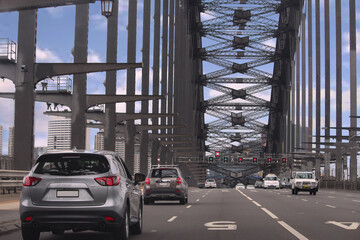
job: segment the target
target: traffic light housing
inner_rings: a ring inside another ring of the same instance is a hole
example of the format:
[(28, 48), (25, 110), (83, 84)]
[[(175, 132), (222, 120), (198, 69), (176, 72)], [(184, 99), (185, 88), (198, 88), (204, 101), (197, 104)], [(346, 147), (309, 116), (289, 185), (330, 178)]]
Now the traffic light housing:
[(267, 158), (267, 162), (270, 163), (271, 163), (272, 159), (271, 158)]
[(228, 162), (228, 157), (224, 157), (224, 162)]
[(243, 162), (243, 158), (241, 157), (239, 157), (238, 160), (239, 163), (242, 163)]
[(214, 158), (213, 157), (209, 157), (208, 160), (208, 162), (212, 162), (210, 163), (214, 162)]
[(285, 164), (286, 164), (286, 158), (282, 158), (282, 163)]
[(257, 163), (257, 158), (254, 157), (253, 159), (253, 163)]
[(216, 151), (215, 153), (215, 157), (220, 157), (220, 151)]

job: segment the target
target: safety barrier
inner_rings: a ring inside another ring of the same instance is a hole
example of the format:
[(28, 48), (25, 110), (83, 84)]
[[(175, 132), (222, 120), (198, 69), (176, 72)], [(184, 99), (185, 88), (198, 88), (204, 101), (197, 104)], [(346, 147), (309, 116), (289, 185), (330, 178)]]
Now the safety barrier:
[(331, 190), (332, 189), (336, 189), (351, 190), (360, 191), (360, 181), (355, 182), (349, 181), (335, 181), (327, 180), (323, 180), (321, 181), (320, 182), (320, 188)]
[(12, 191), (15, 193), (21, 189), (23, 185), (22, 182), (23, 178), (29, 173), (29, 171), (11, 170), (0, 170), (0, 189), (2, 194), (9, 193)]

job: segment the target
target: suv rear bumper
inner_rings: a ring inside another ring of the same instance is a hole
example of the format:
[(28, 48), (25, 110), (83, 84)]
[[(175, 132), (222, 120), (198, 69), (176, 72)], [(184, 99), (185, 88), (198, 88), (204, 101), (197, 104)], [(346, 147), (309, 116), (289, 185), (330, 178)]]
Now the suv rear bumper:
[(294, 188), (298, 191), (303, 191), (308, 192), (313, 191), (317, 192), (318, 190), (318, 188), (316, 187), (302, 188), (296, 187)]
[(163, 192), (159, 192), (150, 190), (150, 192), (148, 192), (149, 190), (145, 192), (144, 201), (149, 200), (180, 200), (184, 198), (185, 197), (185, 193), (179, 190)]
[[(88, 230), (99, 231), (105, 231), (109, 232), (121, 226), (124, 221), (123, 217), (115, 215), (113, 212), (103, 212), (102, 214), (91, 212), (73, 212), (59, 211), (53, 212), (42, 213), (36, 212), (28, 212), (21, 216), (21, 222), (22, 228), (33, 229), (39, 231), (67, 230), (80, 231)], [(109, 216), (114, 218), (116, 220), (110, 222), (105, 219), (105, 216)], [(25, 219), (28, 215), (33, 217), (31, 221), (27, 222), (26, 223)]]

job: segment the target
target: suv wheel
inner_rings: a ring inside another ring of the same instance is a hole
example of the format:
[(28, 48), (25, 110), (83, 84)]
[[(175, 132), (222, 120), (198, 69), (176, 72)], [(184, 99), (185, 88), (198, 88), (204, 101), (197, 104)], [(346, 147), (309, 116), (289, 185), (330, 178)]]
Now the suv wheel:
[(294, 196), (295, 192), (294, 189), (292, 189), (292, 193)]
[(129, 213), (128, 209), (126, 209), (125, 218), (125, 220), (121, 226), (121, 227), (115, 229), (113, 233), (113, 236), (114, 240), (129, 240), (129, 233), (130, 235), (129, 226)]
[(139, 207), (138, 217), (139, 221), (134, 225), (130, 228), (131, 233), (136, 234), (140, 234), (142, 233), (143, 217), (142, 211), (143, 209), (141, 205), (141, 203)]
[(186, 203), (186, 198), (185, 197), (181, 199), (180, 200), (180, 204), (183, 205)]
[(22, 228), (21, 230), (22, 232), (22, 236), (23, 240), (39, 240), (40, 236), (40, 232), (38, 231), (36, 231), (32, 229), (26, 229)]
[(144, 204), (147, 205), (155, 203), (154, 202), (154, 200), (148, 199), (144, 199)]
[(298, 189), (295, 188), (294, 190), (294, 194), (297, 195), (298, 195)]

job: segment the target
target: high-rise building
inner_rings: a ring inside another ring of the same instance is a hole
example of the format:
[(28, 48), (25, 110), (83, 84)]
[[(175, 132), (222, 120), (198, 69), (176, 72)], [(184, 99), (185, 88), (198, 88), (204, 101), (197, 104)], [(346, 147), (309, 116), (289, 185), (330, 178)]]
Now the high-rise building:
[(115, 148), (115, 152), (120, 155), (120, 156), (124, 161), (125, 157), (125, 134), (121, 133), (118, 133), (116, 136)]
[(66, 118), (62, 117), (54, 117), (52, 116), (48, 124), (48, 150), (67, 150), (71, 149), (71, 119)]
[(100, 130), (95, 136), (94, 146), (94, 150), (104, 150), (104, 130)]
[(2, 141), (3, 137), (3, 133), (2, 135), (3, 129), (1, 124), (0, 126), (0, 155), (2, 155), (3, 143)]
[(9, 157), (13, 157), (14, 155), (14, 127), (10, 127), (9, 130), (8, 145), (8, 155)]

